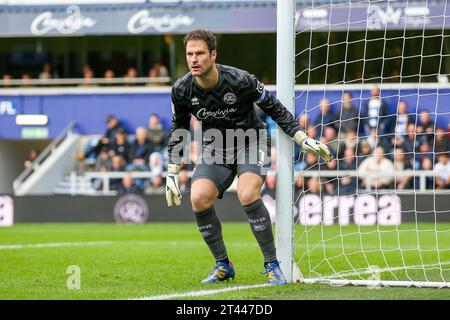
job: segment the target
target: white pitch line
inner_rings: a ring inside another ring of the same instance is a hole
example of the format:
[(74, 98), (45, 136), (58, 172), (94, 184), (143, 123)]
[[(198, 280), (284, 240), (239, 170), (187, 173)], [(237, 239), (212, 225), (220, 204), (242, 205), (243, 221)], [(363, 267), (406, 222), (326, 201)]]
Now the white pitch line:
[(371, 269), (369, 268), (361, 270), (357, 270), (349, 272), (337, 273), (338, 274), (323, 277), (323, 279), (328, 279), (338, 277), (344, 277), (360, 275), (367, 274), (371, 274), (380, 272), (380, 273), (412, 269), (423, 269), (428, 268), (439, 267), (443, 265), (449, 265), (450, 261), (445, 261), (443, 262), (434, 264), (416, 265), (408, 266), (390, 267), (375, 269)]
[(114, 243), (110, 241), (99, 241), (97, 242), (70, 242), (52, 243), (30, 244), (26, 244), (4, 245), (0, 245), (0, 250), (26, 249), (31, 248), (44, 248), (61, 247), (82, 246), (87, 246), (106, 245), (110, 245)]
[(137, 298), (131, 298), (128, 300), (165, 300), (177, 298), (191, 297), (195, 297), (211, 295), (227, 292), (239, 291), (243, 290), (252, 289), (271, 286), (269, 284), (260, 284), (256, 285), (239, 286), (226, 288), (222, 289), (208, 290), (193, 291), (184, 293), (177, 293), (164, 295), (152, 296)]

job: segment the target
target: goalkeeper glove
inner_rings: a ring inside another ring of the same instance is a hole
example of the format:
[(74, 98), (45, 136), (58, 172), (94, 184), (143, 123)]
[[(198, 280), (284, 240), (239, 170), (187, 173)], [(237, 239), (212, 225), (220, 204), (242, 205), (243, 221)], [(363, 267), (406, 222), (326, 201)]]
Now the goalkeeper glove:
[(323, 158), (327, 162), (332, 161), (333, 157), (328, 147), (323, 143), (319, 141), (309, 138), (306, 133), (300, 130), (295, 133), (294, 138), (295, 142), (303, 148), (306, 152), (314, 154)]
[(166, 180), (166, 198), (168, 206), (170, 207), (174, 205), (179, 206), (181, 203), (182, 196), (179, 187), (179, 179), (180, 165), (172, 164), (168, 164), (168, 170)]

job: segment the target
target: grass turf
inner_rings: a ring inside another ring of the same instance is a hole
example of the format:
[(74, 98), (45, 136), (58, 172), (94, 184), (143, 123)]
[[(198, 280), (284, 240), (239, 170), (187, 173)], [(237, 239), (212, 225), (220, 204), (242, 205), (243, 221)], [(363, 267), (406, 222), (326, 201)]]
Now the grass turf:
[[(0, 299), (124, 299), (175, 294), (203, 290), (221, 289), (243, 285), (266, 284), (265, 276), (260, 274), (263, 270), (262, 257), (248, 225), (244, 223), (223, 223), (224, 239), (237, 273), (234, 281), (205, 286), (199, 282), (211, 271), (213, 261), (194, 224), (175, 224), (118, 225), (111, 224), (18, 224), (10, 228), (0, 228)], [(360, 227), (354, 226), (296, 227), (296, 260), (305, 275), (317, 277), (345, 271), (351, 273), (346, 277), (355, 279), (368, 278), (367, 274), (355, 274), (359, 269), (364, 270), (369, 265), (376, 265), (382, 269), (390, 267), (424, 265), (429, 267), (397, 270), (380, 273), (383, 280), (408, 279), (436, 281), (449, 278), (450, 246), (450, 224), (439, 224), (436, 234), (434, 224), (422, 224), (417, 230), (415, 224), (404, 224), (400, 227)], [(290, 284), (282, 287), (265, 287), (194, 297), (181, 297), (180, 299), (390, 299), (450, 299), (450, 289), (400, 288), (335, 287), (323, 284)], [(80, 266), (81, 289), (69, 290), (66, 283), (71, 274), (67, 274), (67, 268), (72, 265)], [(52, 247), (40, 247), (6, 248), (5, 245), (55, 243), (98, 242), (87, 245)], [(439, 263), (443, 266), (443, 272), (438, 267)]]

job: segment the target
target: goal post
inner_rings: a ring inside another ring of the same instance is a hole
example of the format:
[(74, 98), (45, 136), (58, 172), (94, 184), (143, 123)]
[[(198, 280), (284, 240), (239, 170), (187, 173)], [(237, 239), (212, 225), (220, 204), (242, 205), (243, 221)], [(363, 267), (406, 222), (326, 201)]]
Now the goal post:
[[(288, 282), (294, 281), (294, 256), (293, 219), (292, 210), (294, 202), (293, 196), (293, 146), (292, 139), (286, 134), (280, 130), (276, 130), (278, 131), (276, 144), (279, 151), (277, 158), (277, 164), (278, 168), (283, 168), (277, 170), (277, 181), (276, 198), (284, 201), (276, 201), (276, 241), (278, 258), (280, 262), (280, 266)], [(295, 17), (295, 0), (277, 0), (277, 54), (276, 87), (277, 97), (284, 106), (295, 116)]]
[[(277, 97), (297, 119), (307, 135), (328, 144), (337, 159), (327, 166), (321, 159), (313, 159), (297, 148), (283, 130), (277, 130), (276, 187), (276, 240), (278, 259), (288, 282), (323, 283), (338, 286), (345, 285), (450, 288), (450, 185), (445, 178), (450, 176), (450, 155), (449, 144), (450, 116), (450, 10), (446, 1), (399, 2), (387, 0), (277, 0)], [(383, 170), (373, 169), (382, 163)]]

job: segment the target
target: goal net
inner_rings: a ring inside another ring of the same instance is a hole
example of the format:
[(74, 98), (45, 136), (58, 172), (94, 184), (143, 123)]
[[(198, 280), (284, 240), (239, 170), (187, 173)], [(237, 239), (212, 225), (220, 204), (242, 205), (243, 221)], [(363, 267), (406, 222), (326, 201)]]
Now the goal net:
[(327, 144), (335, 156), (335, 160), (327, 164), (295, 147), (293, 191), (294, 220), (293, 227), (294, 263), (298, 266), (300, 273), (293, 272), (293, 281), (299, 276), (304, 282), (318, 283), (366, 285), (450, 287), (450, 160), (449, 153), (450, 89), (448, 74), (450, 70), (450, 9), (445, 1), (305, 1), (297, 0), (295, 15), (295, 92), (296, 116), (302, 128), (310, 136)]

